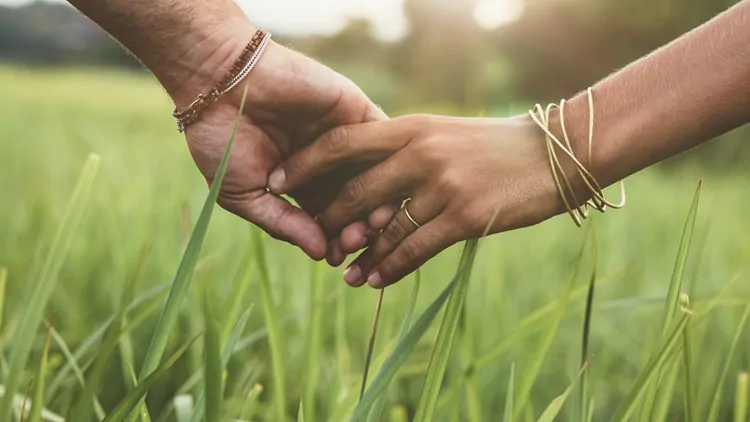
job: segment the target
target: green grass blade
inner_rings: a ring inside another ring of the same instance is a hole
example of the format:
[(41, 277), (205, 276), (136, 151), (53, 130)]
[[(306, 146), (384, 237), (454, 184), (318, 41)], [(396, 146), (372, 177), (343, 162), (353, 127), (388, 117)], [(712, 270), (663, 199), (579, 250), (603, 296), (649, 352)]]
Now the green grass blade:
[(223, 304), (221, 309), (226, 310), (222, 325), (222, 342), (227, 342), (232, 332), (236, 326), (247, 290), (250, 285), (250, 277), (253, 267), (253, 250), (250, 244), (248, 244), (247, 250), (243, 258), (241, 266), (235, 278), (232, 288), (230, 288), (229, 293)]
[[(222, 351), (221, 360), (222, 358), (222, 372), (225, 371), (229, 361), (234, 352), (238, 342), (243, 332), (252, 310), (251, 306), (238, 319)], [(190, 418), (190, 422), (199, 422), (204, 415), (205, 401), (206, 399), (204, 390), (199, 394), (198, 399), (192, 409), (193, 409)]]
[(233, 130), (219, 166), (216, 171), (211, 187), (178, 269), (167, 299), (158, 321), (150, 344), (147, 350), (139, 375), (139, 382), (143, 380), (157, 368), (163, 356), (170, 335), (178, 318), (181, 306), (184, 300), (197, 263), (224, 177), (226, 173), (233, 144), (239, 124), (245, 97), (246, 89)]
[(583, 257), (585, 242), (581, 247), (573, 272), (566, 283), (565, 289), (552, 316), (552, 320), (546, 332), (543, 337), (542, 343), (532, 355), (529, 359), (530, 362), (523, 372), (520, 380), (519, 387), (516, 392), (515, 415), (515, 419), (519, 418), (521, 413), (529, 402), (531, 391), (541, 370), (544, 361), (557, 333), (558, 328), (565, 316), (567, 307), (575, 284)]
[(691, 335), (691, 325), (690, 323), (685, 326), (683, 333), (683, 381), (684, 383), (683, 388), (685, 412), (685, 422), (695, 422), (695, 400), (693, 372), (693, 357)]
[(657, 399), (655, 405), (653, 415), (653, 420), (658, 421), (663, 421), (667, 420), (669, 410), (674, 398), (675, 392), (675, 385), (679, 374), (680, 364), (675, 360), (671, 368), (664, 367), (666, 376), (665, 381), (658, 391)]
[(644, 368), (639, 374), (636, 380), (625, 398), (614, 413), (611, 420), (615, 422), (626, 421), (635, 409), (638, 400), (646, 390), (646, 387), (653, 378), (658, 370), (665, 362), (670, 353), (678, 341), (691, 316), (689, 311), (685, 311), (680, 319), (673, 322), (671, 329), (667, 331), (667, 335), (660, 348), (653, 354)]
[(385, 289), (380, 289), (378, 292), (378, 298), (376, 302), (376, 306), (373, 321), (371, 328), (371, 332), (368, 344), (360, 389), (359, 400), (361, 400), (364, 394), (367, 385), (367, 381), (371, 363), (374, 349), (378, 325), (382, 307), (382, 303)]
[(51, 328), (54, 324), (54, 313), (52, 314), (46, 332), (42, 355), (35, 379), (34, 380), (34, 391), (32, 397), (32, 404), (28, 422), (41, 422), (42, 412), (44, 405), (44, 393), (46, 378), (48, 363), (48, 355), (50, 343), (50, 336)]
[(300, 404), (298, 412), (297, 421), (299, 422), (303, 422), (305, 421), (304, 412), (305, 414), (303, 401), (301, 401)]
[(667, 295), (662, 323), (662, 333), (666, 332), (673, 318), (678, 306), (679, 296), (681, 291), (683, 278), (691, 243), (700, 196), (701, 188), (701, 183), (699, 182), (685, 223), (671, 280)]
[[(589, 360), (589, 345), (591, 326), (591, 322), (595, 292), (596, 279), (597, 277), (598, 249), (595, 226), (590, 221), (591, 235), (591, 259), (592, 263), (588, 286), (582, 331), (582, 337), (580, 362), (581, 368)], [(588, 401), (586, 386), (587, 374), (583, 373), (578, 390), (578, 400), (575, 409), (575, 420), (583, 420), (585, 414)]]
[[(308, 415), (307, 419), (313, 421), (317, 420), (316, 415), (316, 391), (319, 387), (318, 383), (320, 364), (320, 352), (322, 345), (323, 321), (323, 314), (324, 308), (321, 304), (324, 298), (325, 289), (324, 278), (322, 274), (321, 266), (313, 264), (312, 273), (309, 316), (305, 342), (306, 342), (306, 368), (303, 377), (304, 384), (302, 401), (304, 404), (304, 410)], [(303, 407), (301, 403), (300, 410)]]
[(583, 363), (582, 368), (573, 383), (559, 396), (554, 399), (547, 407), (538, 420), (538, 422), (553, 422), (561, 410), (569, 396), (575, 387), (577, 383), (581, 381), (584, 374), (588, 366), (588, 361)]
[(738, 374), (736, 389), (735, 392), (734, 411), (733, 418), (734, 422), (747, 422), (748, 386), (748, 372), (742, 372)]
[(510, 372), (509, 377), (507, 390), (506, 395), (504, 415), (503, 422), (512, 422), (514, 419), (514, 402), (515, 380), (515, 362), (511, 362)]
[(706, 422), (715, 422), (718, 420), (723, 392), (723, 387), (731, 366), (733, 358), (742, 335), (749, 315), (750, 315), (750, 306), (747, 306), (742, 316), (739, 324), (735, 332), (728, 354), (724, 360), (724, 366), (717, 383)]
[[(673, 319), (678, 305), (679, 297), (682, 288), (683, 278), (692, 239), (697, 212), (701, 189), (701, 183), (699, 182), (692, 201), (683, 230), (673, 271), (668, 290), (663, 312), (661, 328), (661, 338), (663, 338)], [(648, 387), (648, 392), (644, 397), (644, 402), (641, 408), (641, 412), (639, 420), (651, 420), (651, 415), (661, 376), (661, 368), (658, 368), (656, 375), (651, 383)]]
[(6, 285), (8, 273), (7, 269), (0, 267), (0, 332), (2, 332), (2, 329), (5, 299)]
[[(66, 357), (66, 364), (57, 371), (47, 391), (48, 400), (56, 396), (58, 389), (63, 385), (71, 370), (82, 387), (85, 383), (82, 370), (78, 364), (86, 354), (97, 346), (107, 329), (115, 321), (116, 313), (97, 327), (79, 346), (76, 351), (72, 353), (59, 333), (53, 327), (51, 336)], [(151, 313), (159, 309), (161, 304), (155, 299), (168, 288), (170, 284), (164, 283), (153, 288), (141, 294), (128, 305), (128, 312), (136, 310), (143, 304), (152, 301), (145, 309), (140, 310), (122, 331), (127, 332), (138, 327), (150, 317)]]
[(111, 356), (118, 347), (123, 330), (126, 326), (124, 320), (127, 309), (127, 304), (133, 300), (141, 268), (148, 254), (148, 248), (144, 248), (141, 252), (138, 262), (132, 275), (128, 278), (123, 286), (116, 316), (113, 322), (109, 327), (99, 348), (88, 380), (85, 384), (84, 390), (79, 399), (71, 409), (70, 420), (85, 421), (91, 420), (92, 404), (96, 402), (97, 394)]
[[(401, 341), (407, 333), (410, 327), (417, 301), (421, 282), (421, 276), (420, 271), (418, 268), (415, 272), (415, 277), (405, 313), (398, 333), (397, 341)], [(367, 422), (377, 422), (381, 421), (385, 407), (387, 397), (384, 392), (374, 403), (368, 415)]]
[(271, 286), (270, 274), (268, 269), (264, 243), (259, 230), (253, 230), (253, 235), (256, 257), (260, 271), (260, 289), (264, 320), (267, 330), (270, 349), (273, 373), (273, 402), (276, 415), (275, 420), (284, 421), (287, 417), (286, 407), (285, 364), (284, 353), (285, 349), (281, 331), (279, 327), (277, 312), (277, 307), (274, 301)]
[[(48, 301), (58, 281), (57, 276), (76, 232), (101, 161), (99, 155), (91, 154), (88, 158), (72, 195), (70, 202), (41, 269), (37, 280), (29, 286), (31, 291), (21, 313), (20, 320), (11, 341), (11, 350), (9, 362), (9, 372), (7, 377), (4, 381), (5, 397), (13, 397), (17, 391), (32, 348), (34, 339)], [(12, 410), (12, 399), (2, 401), (0, 408), (0, 421), (10, 421)]]
[(434, 300), (417, 320), (405, 336), (395, 347), (372, 382), (351, 416), (350, 421), (357, 421), (364, 416), (367, 410), (379, 396), (383, 394), (390, 381), (409, 356), (419, 340), (421, 339), (460, 280), (461, 276), (474, 259), (477, 246), (477, 240), (469, 240), (465, 244), (461, 262), (455, 276), (439, 296)]
[(222, 381), (224, 370), (222, 362), (220, 342), (220, 334), (210, 290), (210, 284), (206, 283), (205, 288), (204, 318), (205, 322), (204, 341), (204, 362), (203, 373), (205, 398), (205, 422), (218, 422), (221, 418), (221, 406), (223, 398), (223, 390)]
[(172, 355), (168, 358), (148, 376), (137, 385), (135, 389), (127, 394), (114, 409), (104, 420), (104, 422), (121, 422), (135, 409), (151, 388), (179, 359), (198, 338), (202, 335), (199, 334), (194, 337), (185, 343)]
[(414, 419), (414, 421), (433, 421), (438, 397), (457, 331), (459, 320), (465, 300), (474, 260), (472, 259), (467, 262), (449, 298), (443, 318), (433, 350)]

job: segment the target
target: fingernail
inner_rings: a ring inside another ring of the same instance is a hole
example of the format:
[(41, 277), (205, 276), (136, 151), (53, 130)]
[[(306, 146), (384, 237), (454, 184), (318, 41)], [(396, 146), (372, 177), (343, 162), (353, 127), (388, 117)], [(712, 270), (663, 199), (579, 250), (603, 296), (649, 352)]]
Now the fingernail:
[(381, 276), (377, 270), (369, 275), (367, 282), (370, 286), (376, 288), (380, 288), (382, 283), (382, 279)]
[(362, 241), (360, 247), (360, 249), (365, 248), (368, 244), (369, 241), (367, 237), (364, 237)]
[(285, 172), (283, 168), (278, 168), (273, 171), (269, 177), (269, 182), (268, 180), (269, 188), (272, 190), (278, 191), (282, 188), (286, 180)]
[(343, 275), (345, 280), (349, 285), (356, 286), (361, 284), (361, 279), (362, 277), (361, 270), (358, 265), (351, 265), (345, 270)]

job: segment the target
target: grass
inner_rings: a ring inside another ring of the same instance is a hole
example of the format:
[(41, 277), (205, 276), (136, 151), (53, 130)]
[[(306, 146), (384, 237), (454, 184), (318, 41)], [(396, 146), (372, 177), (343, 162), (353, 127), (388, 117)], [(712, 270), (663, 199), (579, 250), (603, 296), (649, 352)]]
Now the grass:
[[(210, 226), (200, 214), (209, 193), (169, 115), (170, 103), (148, 77), (98, 71), (31, 71), (0, 67), (0, 112), (0, 331), (3, 421), (18, 417), (26, 399), (25, 420), (55, 421), (74, 410), (93, 420), (101, 408), (109, 420), (191, 421), (230, 418), (243, 420), (374, 421), (436, 420), (567, 420), (585, 413), (597, 421), (649, 414), (661, 420), (746, 420), (749, 350), (745, 310), (750, 302), (748, 234), (746, 173), (715, 174), (676, 164), (668, 172), (653, 168), (628, 180), (630, 206), (595, 218), (596, 242), (564, 218), (483, 240), (464, 290), (454, 297), (462, 245), (457, 245), (422, 267), (417, 288), (413, 277), (386, 289), (364, 397), (358, 401), (378, 292), (344, 287), (338, 270), (314, 263), (292, 247), (273, 240), (215, 206)], [(703, 183), (690, 249), (684, 242), (687, 219), (699, 178)], [(165, 312), (168, 291), (177, 287), (181, 299)], [(188, 250), (195, 271), (176, 272)], [(202, 243), (190, 235), (199, 220), (206, 231)], [(155, 349), (147, 352), (160, 322), (166, 314)], [(597, 290), (590, 307), (586, 297), (595, 276)], [(43, 317), (56, 314), (51, 334)], [(690, 305), (679, 299), (689, 285)], [(592, 357), (581, 376), (582, 357)]]

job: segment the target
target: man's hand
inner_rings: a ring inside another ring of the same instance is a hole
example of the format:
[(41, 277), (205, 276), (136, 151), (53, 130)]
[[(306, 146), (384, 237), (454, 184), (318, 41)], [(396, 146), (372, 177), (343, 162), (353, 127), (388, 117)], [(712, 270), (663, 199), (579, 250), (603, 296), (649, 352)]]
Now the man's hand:
[[(357, 173), (356, 169), (348, 168), (312, 181), (291, 193), (292, 197), (303, 207), (304, 211), (293, 206), (282, 198), (266, 191), (269, 173), (285, 158), (331, 128), (344, 124), (365, 122), (384, 119), (385, 115), (348, 79), (301, 55), (271, 42), (257, 66), (240, 86), (248, 85), (248, 95), (226, 177), (219, 198), (219, 204), (231, 212), (260, 226), (274, 237), (298, 245), (313, 259), (322, 259), (326, 253), (326, 237), (312, 217), (334, 198), (345, 181)], [(214, 173), (227, 144), (241, 101), (241, 89), (235, 89), (206, 112), (199, 121), (187, 128), (186, 135), (189, 148), (198, 167), (209, 182)], [(358, 222), (356, 226), (361, 244), (367, 226)]]
[[(255, 68), (239, 86), (221, 98), (187, 129), (186, 136), (191, 153), (199, 169), (209, 182), (218, 166), (239, 110), (243, 88), (248, 86), (248, 94), (225, 180), (219, 198), (219, 203), (228, 210), (260, 226), (273, 236), (299, 246), (313, 259), (322, 259), (330, 248), (329, 262), (339, 265), (345, 254), (360, 250), (369, 231), (384, 227), (394, 211), (391, 206), (377, 211), (372, 228), (363, 222), (354, 223), (343, 232), (341, 242), (334, 238), (329, 249), (325, 236), (313, 217), (334, 198), (345, 181), (358, 174), (360, 169), (349, 167), (316, 179), (290, 193), (304, 210), (296, 208), (280, 197), (267, 193), (268, 175), (281, 161), (325, 132), (337, 126), (386, 119), (385, 114), (350, 80), (311, 59), (271, 42)], [(72, 4), (114, 36), (152, 71), (178, 107), (182, 108), (221, 79), (253, 36), (255, 29), (232, 0), (69, 0)]]

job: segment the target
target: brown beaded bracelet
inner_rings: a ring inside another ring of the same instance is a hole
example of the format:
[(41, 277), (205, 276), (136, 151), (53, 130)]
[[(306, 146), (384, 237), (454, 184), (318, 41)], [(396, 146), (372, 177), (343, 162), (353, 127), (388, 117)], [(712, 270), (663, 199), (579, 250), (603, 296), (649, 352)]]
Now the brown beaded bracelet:
[(218, 100), (220, 96), (231, 90), (248, 75), (260, 58), (272, 34), (259, 28), (251, 40), (225, 76), (212, 88), (206, 93), (199, 94), (197, 98), (187, 107), (183, 110), (175, 109), (172, 115), (177, 119), (177, 128), (179, 132), (184, 132), (186, 127), (198, 120), (200, 116), (204, 111)]

